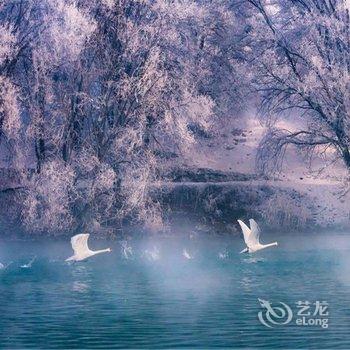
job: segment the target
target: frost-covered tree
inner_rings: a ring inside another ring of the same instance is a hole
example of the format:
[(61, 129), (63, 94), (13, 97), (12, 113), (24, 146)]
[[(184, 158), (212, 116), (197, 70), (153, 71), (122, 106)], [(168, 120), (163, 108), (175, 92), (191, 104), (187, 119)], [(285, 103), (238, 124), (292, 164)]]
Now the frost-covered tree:
[(150, 197), (150, 189), (167, 166), (174, 164), (174, 159), (190, 151), (200, 134), (206, 134), (215, 126), (219, 129), (218, 119), (234, 115), (239, 108), (243, 72), (239, 72), (244, 60), (236, 45), (241, 39), (241, 31), (228, 3), (217, 0), (100, 0), (42, 0), (6, 0), (0, 8), (0, 140), (6, 140), (7, 149), (17, 167), (31, 168), (26, 187), (20, 197), (23, 221), (29, 228), (44, 231), (49, 230), (82, 229), (87, 225), (99, 228), (116, 226), (124, 219), (137, 219), (156, 227), (161, 224), (161, 207)]
[[(336, 159), (341, 159), (346, 168), (350, 169), (350, 103), (349, 96), (350, 51), (349, 2), (344, 0), (302, 0), (284, 1), (246, 0), (250, 7), (250, 20), (249, 24), (250, 40), (247, 50), (251, 52), (250, 63), (256, 67), (253, 78), (256, 90), (262, 95), (261, 112), (268, 120), (270, 128), (261, 145), (258, 161), (261, 167), (280, 166), (286, 148), (291, 144), (308, 151), (309, 156), (315, 152), (325, 152)], [(289, 119), (293, 120), (296, 129), (277, 128), (275, 121)]]
[(19, 90), (14, 83), (10, 72), (11, 62), (15, 59), (18, 54), (17, 43), (17, 37), (14, 29), (11, 23), (3, 22), (0, 26), (0, 144), (9, 146), (17, 140), (20, 132), (21, 124), (19, 100), (18, 101)]
[[(23, 123), (20, 132), (15, 133), (14, 118), (10, 129), (17, 135), (22, 135), (29, 155), (35, 165), (35, 170), (30, 179), (28, 188), (22, 197), (24, 222), (31, 228), (42, 230), (80, 229), (93, 223), (96, 227), (115, 224), (125, 217), (140, 219), (156, 226), (161, 223), (159, 208), (149, 195), (150, 184), (156, 180), (170, 151), (185, 152), (196, 139), (192, 125), (206, 131), (211, 127), (216, 95), (208, 90), (209, 82), (215, 76), (209, 67), (213, 62), (220, 19), (219, 12), (229, 26), (229, 15), (224, 8), (216, 8), (215, 17), (210, 2), (125, 0), (117, 1), (83, 1), (47, 0), (40, 2), (29, 1), (10, 1), (1, 9), (0, 18), (7, 31), (2, 40), (0, 59), (17, 54), (4, 78), (9, 84), (2, 96), (19, 102), (17, 120)], [(6, 105), (16, 107), (14, 102)], [(5, 112), (15, 118), (16, 114)]]

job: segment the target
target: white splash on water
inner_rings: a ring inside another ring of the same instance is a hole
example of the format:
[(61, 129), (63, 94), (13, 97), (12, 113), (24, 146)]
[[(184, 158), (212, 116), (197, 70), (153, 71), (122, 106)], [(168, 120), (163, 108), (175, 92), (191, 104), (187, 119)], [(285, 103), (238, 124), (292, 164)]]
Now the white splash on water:
[(183, 257), (187, 259), (188, 260), (190, 260), (194, 258), (186, 249), (187, 248), (184, 248), (182, 253)]
[(133, 250), (131, 246), (130, 245), (129, 246), (127, 241), (122, 241), (121, 244), (121, 249), (123, 257), (128, 260), (129, 259), (133, 256)]
[(222, 259), (227, 259), (229, 255), (227, 251), (222, 251), (221, 253), (220, 251), (218, 255), (219, 259), (224, 260)]
[(155, 246), (150, 250), (146, 249), (144, 252), (143, 256), (144, 256), (150, 261), (156, 261), (160, 259), (160, 254), (159, 249)]

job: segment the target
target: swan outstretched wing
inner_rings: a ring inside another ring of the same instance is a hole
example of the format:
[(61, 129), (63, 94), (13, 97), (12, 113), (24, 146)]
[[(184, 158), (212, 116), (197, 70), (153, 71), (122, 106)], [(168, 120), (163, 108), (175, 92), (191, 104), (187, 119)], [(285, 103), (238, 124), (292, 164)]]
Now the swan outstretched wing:
[(245, 244), (246, 242), (247, 246), (250, 241), (251, 230), (250, 229), (243, 221), (239, 220), (238, 221), (238, 222), (242, 230), (244, 238)]
[(261, 231), (257, 223), (254, 219), (250, 219), (249, 221), (250, 225), (251, 235), (251, 239), (255, 240), (256, 243), (259, 243), (260, 233)]
[(81, 254), (86, 252), (90, 252), (90, 250), (87, 242), (90, 235), (91, 234), (80, 234), (73, 236), (71, 239), (71, 244), (75, 255), (81, 255)]
[(240, 225), (243, 233), (244, 239), (245, 242), (248, 247), (250, 247), (254, 246), (259, 243), (259, 234), (257, 234), (258, 230), (257, 232), (256, 227), (258, 227), (256, 223), (252, 218), (250, 221), (250, 223), (251, 225), (253, 220), (254, 222), (253, 227), (249, 228), (243, 221), (239, 220), (238, 221), (238, 222)]

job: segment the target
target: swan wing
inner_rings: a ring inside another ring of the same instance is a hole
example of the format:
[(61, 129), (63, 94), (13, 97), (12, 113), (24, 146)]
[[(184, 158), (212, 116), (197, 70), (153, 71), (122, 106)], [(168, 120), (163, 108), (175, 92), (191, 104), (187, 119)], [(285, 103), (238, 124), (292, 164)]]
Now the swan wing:
[(90, 250), (88, 246), (88, 239), (90, 235), (91, 234), (80, 234), (73, 236), (71, 239), (71, 244), (75, 255), (83, 255), (81, 254), (86, 253), (90, 252)]
[(254, 244), (259, 244), (260, 234), (261, 231), (257, 223), (254, 219), (250, 219), (249, 222), (250, 224), (251, 234), (250, 238), (253, 243), (254, 241)]
[(250, 244), (250, 240), (251, 232), (250, 228), (243, 222), (244, 221), (238, 220), (238, 222), (242, 230), (244, 238), (244, 240), (247, 246), (251, 245)]

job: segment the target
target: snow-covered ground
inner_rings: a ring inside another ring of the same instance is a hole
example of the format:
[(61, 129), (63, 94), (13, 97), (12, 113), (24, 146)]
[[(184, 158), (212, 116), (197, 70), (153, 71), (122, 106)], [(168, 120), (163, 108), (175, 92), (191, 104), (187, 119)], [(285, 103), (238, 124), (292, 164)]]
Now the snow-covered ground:
[[(310, 164), (299, 154), (294, 149), (290, 149), (286, 155), (282, 172), (276, 176), (277, 180), (268, 180), (264, 183), (272, 185), (271, 186), (294, 189), (302, 194), (306, 194), (310, 201), (317, 210), (314, 214), (316, 222), (322, 226), (335, 225), (346, 227), (350, 226), (350, 191), (346, 192), (346, 171), (340, 162), (332, 164), (321, 171), (321, 165), (324, 164), (324, 159), (316, 159)], [(265, 130), (257, 118), (247, 117), (243, 125), (235, 120), (223, 126), (217, 137), (203, 140), (193, 148), (182, 165), (197, 168), (207, 168), (215, 170), (254, 174), (256, 170), (255, 163), (257, 148)]]

